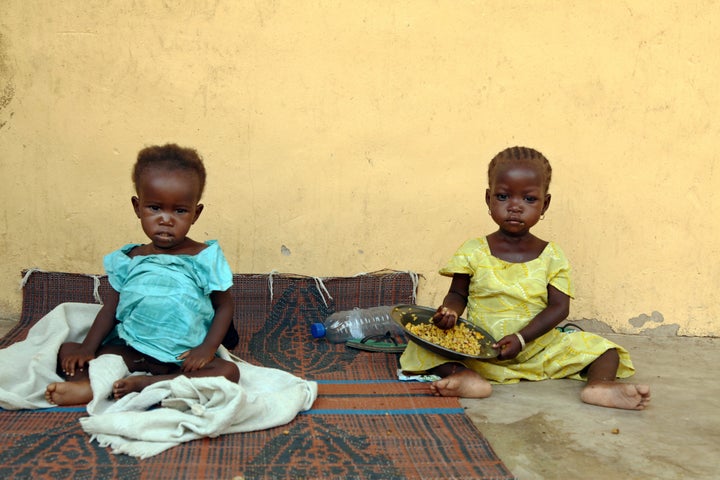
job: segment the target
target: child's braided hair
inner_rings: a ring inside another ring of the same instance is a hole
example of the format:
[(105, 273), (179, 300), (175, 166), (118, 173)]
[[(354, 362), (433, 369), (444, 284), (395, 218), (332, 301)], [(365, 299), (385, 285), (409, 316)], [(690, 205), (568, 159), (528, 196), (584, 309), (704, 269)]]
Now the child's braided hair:
[(552, 174), (552, 169), (549, 162), (545, 156), (538, 151), (531, 148), (519, 146), (515, 146), (506, 149), (498, 153), (490, 162), (488, 168), (488, 185), (492, 187), (497, 168), (502, 165), (517, 164), (528, 165), (535, 169), (542, 174), (544, 193), (547, 193), (550, 185)]

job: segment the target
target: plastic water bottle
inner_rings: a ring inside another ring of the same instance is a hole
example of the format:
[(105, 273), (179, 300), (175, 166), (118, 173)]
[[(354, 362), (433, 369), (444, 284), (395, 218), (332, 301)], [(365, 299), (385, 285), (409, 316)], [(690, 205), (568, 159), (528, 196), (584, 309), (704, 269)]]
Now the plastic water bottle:
[(367, 336), (376, 335), (383, 335), (387, 332), (396, 333), (404, 332), (402, 327), (391, 318), (390, 313), (394, 306), (381, 306), (362, 309), (356, 307), (352, 310), (332, 313), (323, 323), (315, 323), (311, 325), (311, 333), (314, 338), (324, 338), (333, 343), (342, 343), (350, 339), (361, 339)]

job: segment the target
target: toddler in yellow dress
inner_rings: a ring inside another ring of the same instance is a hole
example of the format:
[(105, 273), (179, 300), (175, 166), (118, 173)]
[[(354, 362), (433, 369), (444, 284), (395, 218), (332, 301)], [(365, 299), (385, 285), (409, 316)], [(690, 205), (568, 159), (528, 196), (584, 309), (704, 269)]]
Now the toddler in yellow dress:
[(550, 204), (551, 196), (548, 192), (552, 171), (548, 160), (538, 151), (524, 147), (512, 147), (501, 152), (489, 163), (486, 196), (489, 213), (499, 229), (488, 236), (469, 240), (461, 246), (440, 273), (453, 279), (448, 293), (432, 319), (442, 329), (452, 328), (466, 308), (468, 320), (489, 332), (497, 341), (498, 358), (490, 360), (451, 360), (410, 342), (400, 359), (401, 369), (407, 372), (428, 372), (443, 377), (430, 385), (431, 392), (436, 395), (475, 398), (488, 397), (492, 391), (491, 383), (514, 383), (522, 379), (534, 381), (555, 378), (571, 378), (588, 381), (580, 394), (583, 402), (601, 406), (637, 410), (645, 409), (650, 400), (649, 386), (615, 382), (616, 378), (627, 378), (635, 372), (628, 353), (625, 349), (595, 334), (584, 332), (563, 333), (554, 328), (567, 317), (573, 292), (569, 263), (563, 252), (555, 243), (542, 240), (530, 233), (530, 229), (543, 217)]

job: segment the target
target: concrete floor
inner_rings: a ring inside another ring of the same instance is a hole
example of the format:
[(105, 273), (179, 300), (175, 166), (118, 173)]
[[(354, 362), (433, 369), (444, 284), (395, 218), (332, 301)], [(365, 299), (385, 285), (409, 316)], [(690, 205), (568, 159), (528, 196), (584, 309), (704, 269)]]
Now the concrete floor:
[[(482, 400), (460, 400), (468, 414), (509, 469), (521, 480), (569, 480), (720, 479), (720, 384), (715, 376), (720, 360), (720, 338), (677, 337), (664, 329), (641, 335), (624, 335), (602, 332), (603, 336), (630, 350), (637, 374), (626, 381), (651, 384), (652, 401), (648, 409), (640, 412), (601, 408), (584, 404), (578, 398), (583, 383), (571, 380), (556, 380), (495, 386), (493, 396)], [(0, 319), (0, 337), (15, 324), (16, 319)]]
[(572, 380), (555, 380), (495, 386), (491, 398), (479, 400), (470, 399), (461, 401), (467, 412), (509, 469), (521, 480), (552, 479), (720, 479), (720, 389), (716, 369), (720, 363), (720, 338), (608, 334), (602, 335), (629, 350), (636, 369), (636, 375), (624, 381), (651, 384), (652, 402), (646, 410), (637, 412), (597, 407), (582, 403), (578, 397), (583, 383)]

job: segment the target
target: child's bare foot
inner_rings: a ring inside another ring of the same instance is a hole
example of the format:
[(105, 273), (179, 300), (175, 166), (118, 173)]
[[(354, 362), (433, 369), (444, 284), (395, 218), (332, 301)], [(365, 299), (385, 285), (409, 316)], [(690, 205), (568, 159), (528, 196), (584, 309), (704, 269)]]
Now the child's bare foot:
[(157, 378), (149, 375), (131, 375), (115, 382), (113, 385), (113, 396), (115, 399), (119, 399), (132, 392), (139, 392), (149, 385), (157, 381)]
[(586, 385), (581, 392), (581, 400), (586, 403), (601, 406), (615, 408), (635, 410), (642, 410), (650, 403), (650, 389), (649, 385), (617, 383), (613, 381), (607, 381), (605, 382), (597, 382)]
[(492, 392), (492, 387), (490, 383), (477, 373), (469, 369), (463, 368), (455, 373), (434, 382), (430, 385), (430, 389), (433, 395), (438, 396), (442, 396), (468, 398), (485, 398), (490, 396)]
[(93, 393), (89, 381), (77, 381), (75, 382), (56, 382), (48, 385), (45, 394), (45, 398), (49, 403), (61, 406), (66, 405), (75, 405), (88, 403), (93, 399)]

